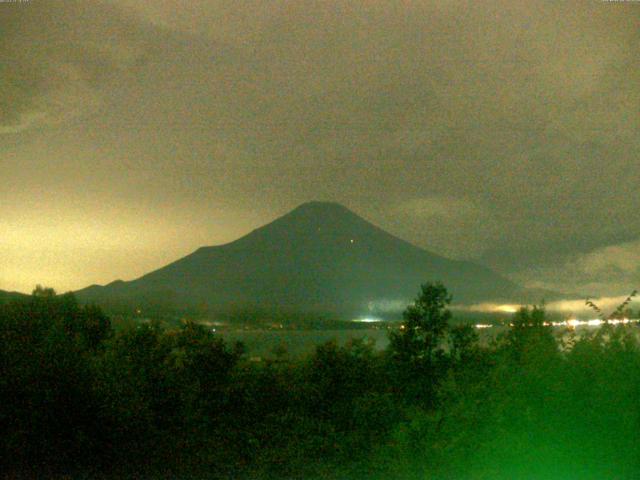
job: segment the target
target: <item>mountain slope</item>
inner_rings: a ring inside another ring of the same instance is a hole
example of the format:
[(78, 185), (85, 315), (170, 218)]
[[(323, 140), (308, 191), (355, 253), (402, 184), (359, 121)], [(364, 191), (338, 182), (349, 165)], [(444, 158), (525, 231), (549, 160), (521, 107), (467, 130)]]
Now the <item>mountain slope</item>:
[(29, 298), (29, 296), (28, 295), (16, 292), (11, 292), (0, 290), (0, 304), (3, 304), (8, 303), (12, 301), (19, 300), (23, 300)]
[(103, 287), (95, 286), (76, 292), (80, 299), (104, 304), (174, 306), (204, 306), (211, 311), (258, 307), (262, 309), (276, 308), (295, 311), (319, 311), (361, 313), (407, 302), (415, 296), (420, 284), (430, 280), (440, 280), (450, 289), (456, 302), (504, 301), (518, 299), (524, 293), (517, 285), (486, 268), (470, 262), (450, 260), (421, 249), (378, 228), (339, 204), (320, 202), (311, 202), (302, 205), (287, 214), (235, 241), (221, 246), (204, 247), (179, 260), (130, 282), (118, 281)]

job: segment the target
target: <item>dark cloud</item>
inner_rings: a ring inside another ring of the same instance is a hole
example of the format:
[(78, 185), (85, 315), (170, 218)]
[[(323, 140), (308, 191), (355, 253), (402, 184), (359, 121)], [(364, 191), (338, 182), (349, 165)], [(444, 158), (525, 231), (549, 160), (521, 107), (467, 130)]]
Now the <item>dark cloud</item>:
[[(0, 74), (0, 132), (23, 132), (0, 137), (0, 148), (9, 153), (3, 173), (22, 188), (2, 187), (18, 206), (45, 191), (60, 199), (46, 211), (67, 218), (63, 208), (91, 200), (135, 210), (154, 225), (164, 225), (163, 212), (172, 211), (173, 220), (188, 214), (191, 228), (212, 243), (230, 238), (309, 199), (335, 199), (408, 240), (438, 252), (479, 260), (526, 283), (555, 285), (567, 266), (598, 252), (615, 264), (617, 256), (606, 248), (640, 239), (640, 222), (634, 214), (639, 204), (637, 159), (640, 101), (638, 60), (640, 7), (632, 3), (537, 2), (347, 1), (195, 1), (33, 2), (25, 5), (2, 4), (2, 56), (10, 60)], [(594, 285), (591, 275), (579, 269), (571, 277), (574, 285)], [(224, 217), (225, 231), (211, 225)], [(174, 252), (194, 245), (186, 239)]]
[(0, 132), (11, 133), (42, 124), (57, 125), (94, 112), (104, 103), (105, 89), (110, 80), (144, 63), (146, 57), (154, 52), (152, 46), (158, 41), (151, 37), (151, 31), (141, 21), (123, 13), (119, 8), (95, 1), (62, 1), (55, 0), (45, 2), (1, 3), (0, 32), (0, 52), (3, 60), (0, 71)]

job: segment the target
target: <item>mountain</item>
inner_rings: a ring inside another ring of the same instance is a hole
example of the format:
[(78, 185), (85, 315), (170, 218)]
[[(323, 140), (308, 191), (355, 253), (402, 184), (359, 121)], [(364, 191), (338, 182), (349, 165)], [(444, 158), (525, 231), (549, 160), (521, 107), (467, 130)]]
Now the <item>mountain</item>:
[(470, 262), (451, 260), (419, 248), (380, 229), (338, 203), (310, 202), (302, 205), (287, 214), (233, 242), (218, 246), (203, 247), (181, 259), (132, 281), (117, 281), (105, 286), (94, 285), (76, 293), (80, 300), (109, 305), (169, 308), (196, 307), (212, 311), (230, 311), (236, 309), (280, 310), (302, 312), (336, 312), (356, 315), (402, 309), (417, 294), (420, 284), (432, 280), (442, 281), (453, 294), (455, 303), (471, 303), (489, 301), (515, 301), (525, 294), (520, 287), (487, 268)]
[(11, 292), (0, 290), (0, 305), (3, 304), (8, 303), (15, 300), (22, 300), (30, 297), (28, 295), (16, 292)]

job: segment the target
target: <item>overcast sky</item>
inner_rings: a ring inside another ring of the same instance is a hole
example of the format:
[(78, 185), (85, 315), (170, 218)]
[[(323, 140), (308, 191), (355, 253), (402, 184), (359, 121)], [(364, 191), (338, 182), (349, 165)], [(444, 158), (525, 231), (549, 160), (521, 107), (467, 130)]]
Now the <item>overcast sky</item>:
[(202, 246), (229, 242), (308, 200), (336, 200), (392, 233), (438, 254), (478, 261), (526, 285), (605, 295), (623, 294), (640, 285), (640, 2), (574, 2), (407, 0), (386, 1), (150, 0), (78, 1), (32, 0), (21, 3), (0, 3), (0, 289), (30, 291), (39, 282), (63, 291), (142, 275)]

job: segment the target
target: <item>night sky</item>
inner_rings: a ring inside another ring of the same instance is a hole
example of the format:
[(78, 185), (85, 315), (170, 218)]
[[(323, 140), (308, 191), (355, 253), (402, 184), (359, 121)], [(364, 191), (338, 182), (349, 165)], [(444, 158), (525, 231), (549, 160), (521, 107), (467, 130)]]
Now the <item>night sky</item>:
[(601, 295), (623, 295), (640, 283), (640, 2), (445, 1), (116, 0), (112, 2), (32, 0), (20, 3), (0, 3), (0, 289), (29, 292), (38, 282), (62, 291), (139, 276), (202, 247), (231, 241), (308, 200), (335, 200), (392, 233), (438, 254), (477, 261), (525, 285)]

